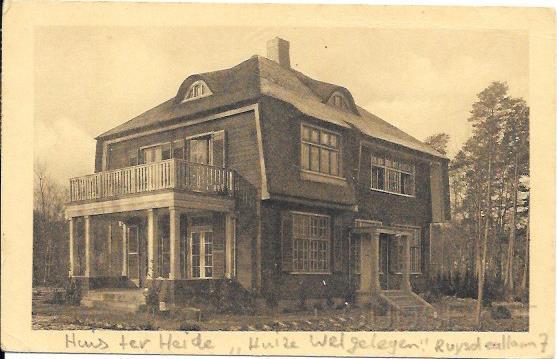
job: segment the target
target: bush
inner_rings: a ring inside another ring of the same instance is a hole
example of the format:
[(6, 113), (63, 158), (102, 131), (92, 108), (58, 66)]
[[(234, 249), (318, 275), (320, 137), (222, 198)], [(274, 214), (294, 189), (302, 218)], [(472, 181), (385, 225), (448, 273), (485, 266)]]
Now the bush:
[(71, 305), (79, 306), (81, 301), (82, 297), (81, 283), (73, 278), (70, 278), (66, 283), (65, 291), (64, 300), (66, 304)]
[(201, 329), (199, 325), (185, 322), (187, 323), (184, 323), (180, 324), (179, 330), (182, 331), (200, 331)]
[(388, 303), (386, 301), (379, 298), (374, 298), (370, 304), (370, 306), (376, 316), (384, 316), (387, 314), (390, 307)]
[(255, 296), (250, 292), (244, 288), (235, 280), (227, 280), (223, 281), (215, 282), (212, 286), (209, 293), (209, 303), (221, 313), (244, 314), (253, 314), (255, 311)]
[(511, 319), (512, 317), (511, 313), (509, 309), (503, 306), (497, 306), (491, 309), (491, 318), (496, 320), (499, 319)]
[(64, 293), (61, 291), (57, 290), (52, 293), (52, 295), (46, 301), (46, 303), (51, 304), (58, 304), (58, 305), (66, 303), (64, 296)]
[(147, 290), (145, 304), (146, 302), (146, 307), (148, 312), (154, 314), (159, 312), (160, 300), (161, 284), (155, 281), (153, 281), (151, 285)]

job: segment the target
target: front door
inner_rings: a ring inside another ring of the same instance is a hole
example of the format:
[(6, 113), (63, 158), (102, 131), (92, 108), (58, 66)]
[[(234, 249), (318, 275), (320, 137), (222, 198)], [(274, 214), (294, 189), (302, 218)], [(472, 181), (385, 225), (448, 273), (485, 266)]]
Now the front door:
[(401, 263), (399, 257), (399, 247), (396, 242), (395, 236), (390, 234), (380, 233), (380, 284), (382, 289), (386, 290), (399, 289), (400, 287), (400, 277)]
[(127, 260), (128, 268), (128, 277), (136, 286), (140, 287), (144, 285), (145, 277), (144, 259), (145, 259), (144, 249), (141, 242), (139, 233), (138, 226), (127, 226), (127, 240), (128, 256)]
[(191, 278), (213, 278), (213, 232), (209, 230), (201, 230), (193, 229), (190, 234), (191, 272)]

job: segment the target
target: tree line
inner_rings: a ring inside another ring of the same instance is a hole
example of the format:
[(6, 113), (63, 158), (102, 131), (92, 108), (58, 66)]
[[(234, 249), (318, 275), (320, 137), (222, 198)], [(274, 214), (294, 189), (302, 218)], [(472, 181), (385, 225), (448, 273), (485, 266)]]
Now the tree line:
[[(449, 239), (449, 245), (459, 250), (448, 253), (455, 259), (444, 275), (449, 278), (464, 277), (470, 279), (461, 284), (470, 287), (467, 292), (478, 298), (478, 303), (494, 300), (528, 300), (529, 252), (529, 107), (523, 99), (509, 96), (507, 83), (493, 82), (477, 95), (477, 100), (472, 106), (468, 120), (472, 126), (472, 135), (450, 161), (451, 233), (455, 233), (455, 237)], [(425, 141), (445, 155), (450, 136), (443, 132), (428, 137)], [(477, 306), (476, 316), (478, 323), (481, 313), (481, 305)]]

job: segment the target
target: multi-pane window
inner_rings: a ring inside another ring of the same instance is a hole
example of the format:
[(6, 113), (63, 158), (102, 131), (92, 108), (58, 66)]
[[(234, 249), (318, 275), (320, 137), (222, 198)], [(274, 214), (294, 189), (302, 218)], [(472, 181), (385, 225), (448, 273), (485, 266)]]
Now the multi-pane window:
[(316, 273), (329, 272), (330, 247), (330, 217), (326, 216), (309, 214), (293, 213), (293, 268), (295, 272), (301, 272)]
[(360, 289), (360, 281), (361, 259), (361, 241), (359, 237), (351, 238), (350, 249), (350, 261), (352, 277), (352, 284), (356, 289)]
[(213, 278), (213, 235), (212, 231), (206, 230), (192, 230), (190, 237), (191, 278)]
[(302, 169), (325, 174), (339, 176), (339, 167), (340, 139), (338, 135), (317, 127), (302, 125), (302, 155), (301, 157)]
[(371, 189), (398, 194), (414, 196), (415, 192), (414, 184), (415, 174), (415, 166), (410, 163), (398, 160), (394, 160), (390, 158), (382, 156), (376, 156), (372, 155), (371, 160)]

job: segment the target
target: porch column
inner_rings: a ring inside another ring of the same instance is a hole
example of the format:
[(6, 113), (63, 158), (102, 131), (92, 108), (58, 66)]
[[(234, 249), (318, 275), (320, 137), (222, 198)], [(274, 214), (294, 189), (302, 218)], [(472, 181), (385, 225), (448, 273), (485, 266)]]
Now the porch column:
[(371, 239), (370, 243), (371, 263), (371, 293), (379, 293), (381, 290), (379, 279), (380, 268), (379, 267), (380, 255), (379, 251), (380, 235), (380, 231), (374, 230), (370, 235)]
[(225, 213), (225, 236), (226, 240), (225, 247), (226, 255), (225, 264), (225, 278), (232, 278), (235, 274), (235, 230), (235, 215), (231, 213)]
[(127, 262), (128, 256), (127, 241), (128, 243), (127, 237), (128, 233), (127, 232), (127, 226), (126, 224), (122, 224), (122, 232), (123, 230), (122, 237), (122, 276), (127, 277), (128, 273), (128, 267)]
[(86, 277), (90, 277), (91, 273), (91, 253), (90, 255), (91, 250), (91, 246), (90, 225), (90, 216), (86, 215), (85, 217), (84, 215), (84, 223), (85, 251), (85, 265), (84, 276)]
[(401, 240), (403, 247), (402, 256), (403, 254), (402, 263), (402, 278), (401, 289), (407, 290), (411, 290), (410, 275), (410, 235), (396, 234), (396, 238), (399, 244)]
[(175, 207), (169, 207), (170, 234), (170, 268), (169, 279), (181, 279), (180, 258), (181, 247), (180, 238), (180, 214), (179, 210)]
[(75, 244), (74, 231), (74, 227), (75, 221), (73, 217), (70, 217), (69, 222), (69, 275), (70, 277), (74, 276), (75, 267), (74, 266), (74, 248)]
[(147, 243), (148, 265), (147, 278), (152, 279), (157, 278), (159, 274), (158, 265), (158, 238), (159, 234), (158, 227), (158, 215), (155, 209), (148, 209), (147, 237)]

